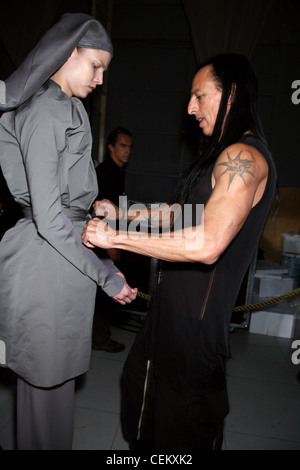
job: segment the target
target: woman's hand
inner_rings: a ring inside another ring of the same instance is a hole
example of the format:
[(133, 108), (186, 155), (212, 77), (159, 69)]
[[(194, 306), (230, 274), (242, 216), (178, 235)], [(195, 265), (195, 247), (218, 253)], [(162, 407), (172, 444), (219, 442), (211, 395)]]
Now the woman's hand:
[[(92, 248), (99, 246), (106, 249), (111, 248), (109, 241), (114, 234), (115, 236), (115, 231), (113, 230), (106, 224), (99, 219), (98, 218), (94, 218), (87, 223), (84, 228), (82, 235), (82, 241), (87, 247)], [(131, 288), (127, 283), (124, 275), (120, 272), (116, 273), (126, 281), (120, 293), (113, 297), (112, 298), (117, 302), (123, 305), (130, 303), (136, 298), (138, 290), (137, 288)]]
[(125, 283), (123, 287), (123, 288), (119, 294), (113, 297), (114, 300), (122, 305), (124, 305), (132, 302), (136, 298), (138, 290), (137, 288), (131, 288), (127, 283), (124, 275), (120, 272), (116, 273), (123, 278), (125, 279)]

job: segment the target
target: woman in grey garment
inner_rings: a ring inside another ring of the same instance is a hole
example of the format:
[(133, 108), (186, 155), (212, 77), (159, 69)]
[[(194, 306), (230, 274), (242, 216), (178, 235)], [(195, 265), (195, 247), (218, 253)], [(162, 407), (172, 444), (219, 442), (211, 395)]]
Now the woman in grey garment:
[(91, 134), (88, 118), (80, 98), (84, 98), (98, 85), (102, 84), (104, 70), (108, 67), (113, 51), (111, 41), (102, 25), (90, 16), (78, 13), (64, 15), (43, 37), (17, 70), (5, 82), (0, 82), (0, 110), (4, 112), (0, 121), (0, 164), (9, 188), (15, 199), (23, 208), (24, 218), (5, 234), (0, 245), (0, 364), (8, 367), (17, 374), (17, 435), (18, 449), (70, 449), (72, 444), (75, 377), (86, 372), (89, 367), (91, 348), (91, 333), (97, 284), (111, 297), (121, 304), (130, 303), (136, 296), (137, 290), (129, 287), (124, 277), (110, 259), (101, 259), (81, 243), (81, 233), (88, 216), (88, 211), (98, 192), (96, 176), (91, 156)]

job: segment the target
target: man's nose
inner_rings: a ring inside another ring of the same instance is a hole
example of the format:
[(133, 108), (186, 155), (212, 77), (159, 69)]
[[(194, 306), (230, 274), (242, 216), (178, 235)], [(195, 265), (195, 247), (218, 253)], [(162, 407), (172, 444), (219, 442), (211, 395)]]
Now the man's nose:
[(191, 98), (188, 104), (187, 111), (189, 115), (191, 115), (195, 114), (197, 110), (196, 105), (195, 99)]

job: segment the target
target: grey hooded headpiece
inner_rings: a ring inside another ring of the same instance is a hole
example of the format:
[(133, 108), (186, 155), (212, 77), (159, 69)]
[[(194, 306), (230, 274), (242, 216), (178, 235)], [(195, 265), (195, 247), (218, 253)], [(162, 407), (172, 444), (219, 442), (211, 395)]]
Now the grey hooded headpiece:
[(18, 68), (8, 79), (4, 81), (0, 81), (0, 110), (7, 111), (18, 107), (33, 95), (43, 84), (48, 79), (61, 67), (71, 54), (76, 46), (100, 49), (108, 52), (113, 53), (113, 47), (110, 39), (104, 27), (96, 20), (92, 17), (88, 15), (80, 13), (68, 13), (63, 15), (57, 23), (51, 28), (44, 35)]

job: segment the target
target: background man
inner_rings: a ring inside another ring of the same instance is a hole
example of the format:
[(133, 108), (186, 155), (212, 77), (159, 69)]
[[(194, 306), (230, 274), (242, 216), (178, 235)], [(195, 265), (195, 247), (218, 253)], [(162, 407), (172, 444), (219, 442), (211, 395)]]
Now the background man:
[[(116, 127), (109, 135), (107, 139), (105, 159), (96, 169), (99, 190), (97, 200), (108, 199), (115, 203), (118, 207), (119, 203), (119, 196), (123, 196), (125, 189), (125, 169), (130, 157), (133, 144), (132, 135), (130, 131), (122, 127)], [(110, 326), (113, 318), (116, 314), (116, 305), (110, 298), (102, 294), (100, 289), (98, 289), (96, 301), (93, 329), (93, 350), (103, 350), (107, 352), (120, 352), (124, 350), (125, 346), (111, 338)], [(116, 264), (120, 263), (119, 250), (112, 249), (107, 251)]]

